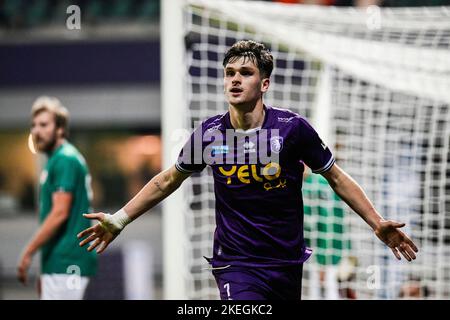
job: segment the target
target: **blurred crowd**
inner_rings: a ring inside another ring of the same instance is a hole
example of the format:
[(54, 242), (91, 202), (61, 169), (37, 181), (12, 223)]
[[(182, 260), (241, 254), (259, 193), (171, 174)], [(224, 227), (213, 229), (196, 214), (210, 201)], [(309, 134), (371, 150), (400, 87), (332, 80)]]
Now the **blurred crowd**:
[[(74, 0), (70, 1), (66, 0), (0, 0), (0, 28), (9, 28), (18, 29), (49, 25), (59, 23), (67, 18), (66, 8), (72, 5), (77, 5), (82, 8), (81, 13), (83, 22), (92, 24), (109, 22), (113, 23), (118, 22), (158, 22), (160, 14), (160, 0)], [(405, 7), (450, 5), (450, 0), (264, 0), (268, 1), (292, 4), (309, 4), (335, 6), (349, 6), (366, 7), (371, 5), (375, 5), (389, 7)]]
[(100, 21), (103, 23), (108, 22), (125, 22), (129, 21), (138, 22), (156, 22), (159, 20), (160, 0), (115, 0), (111, 1), (101, 0), (73, 0), (69, 1), (65, 0), (0, 0), (0, 26), (5, 28), (29, 28), (37, 26), (44, 26), (59, 23), (67, 18), (67, 14), (66, 9), (72, 5), (77, 5), (82, 8), (81, 13), (83, 22), (94, 24)]

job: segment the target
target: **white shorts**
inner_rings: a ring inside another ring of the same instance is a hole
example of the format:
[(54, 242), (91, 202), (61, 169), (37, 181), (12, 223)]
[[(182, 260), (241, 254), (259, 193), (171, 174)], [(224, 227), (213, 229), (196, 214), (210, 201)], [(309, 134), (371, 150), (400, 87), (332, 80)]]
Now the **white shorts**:
[(63, 274), (42, 274), (41, 277), (41, 300), (82, 300), (84, 296), (85, 290), (89, 282), (89, 277), (84, 277), (75, 275)]

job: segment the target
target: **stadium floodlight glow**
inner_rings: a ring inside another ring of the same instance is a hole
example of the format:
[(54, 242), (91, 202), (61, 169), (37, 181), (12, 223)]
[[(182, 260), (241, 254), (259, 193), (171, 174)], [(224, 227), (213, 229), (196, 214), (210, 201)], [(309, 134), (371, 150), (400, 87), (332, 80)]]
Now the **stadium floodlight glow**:
[(36, 154), (37, 153), (35, 148), (33, 138), (31, 132), (28, 137), (28, 147), (30, 151), (32, 154)]

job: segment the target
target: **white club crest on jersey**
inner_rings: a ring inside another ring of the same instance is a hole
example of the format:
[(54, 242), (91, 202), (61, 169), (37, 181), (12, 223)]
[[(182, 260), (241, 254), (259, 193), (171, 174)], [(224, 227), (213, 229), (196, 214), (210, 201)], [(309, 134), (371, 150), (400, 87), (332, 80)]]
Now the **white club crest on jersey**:
[(282, 150), (283, 146), (283, 137), (279, 136), (273, 136), (275, 137), (271, 137), (270, 140), (271, 151), (275, 153), (279, 153)]

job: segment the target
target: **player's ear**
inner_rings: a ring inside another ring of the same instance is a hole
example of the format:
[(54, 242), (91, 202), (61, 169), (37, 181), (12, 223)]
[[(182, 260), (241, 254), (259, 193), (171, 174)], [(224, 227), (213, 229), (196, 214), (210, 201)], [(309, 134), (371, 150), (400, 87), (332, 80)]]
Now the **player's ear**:
[(268, 78), (263, 78), (261, 82), (261, 92), (264, 93), (268, 91), (270, 84), (270, 79)]
[(60, 127), (58, 128), (57, 129), (57, 133), (58, 137), (64, 137), (64, 128)]

